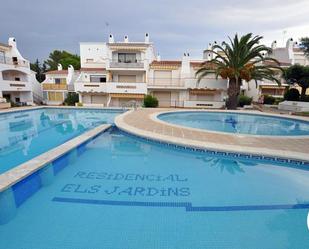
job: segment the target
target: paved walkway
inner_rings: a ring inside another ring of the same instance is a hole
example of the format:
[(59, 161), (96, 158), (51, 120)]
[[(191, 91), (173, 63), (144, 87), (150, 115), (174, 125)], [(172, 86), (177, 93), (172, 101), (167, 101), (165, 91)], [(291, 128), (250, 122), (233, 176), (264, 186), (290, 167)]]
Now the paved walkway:
[[(117, 117), (115, 121), (116, 125), (121, 129), (133, 134), (158, 140), (187, 146), (225, 151), (249, 153), (260, 155), (273, 156), (304, 160), (309, 160), (309, 136), (306, 136), (294, 138), (257, 136), (251, 136), (231, 134), (227, 134), (204, 131), (198, 129), (188, 128), (166, 123), (155, 118), (159, 113), (169, 111), (174, 111), (177, 109), (157, 109), (142, 109), (128, 112)], [(261, 115), (266, 113), (257, 112)], [(302, 119), (297, 117), (292, 117), (296, 119)], [(183, 109), (179, 111), (184, 111)], [(250, 111), (251, 113), (255, 111)]]

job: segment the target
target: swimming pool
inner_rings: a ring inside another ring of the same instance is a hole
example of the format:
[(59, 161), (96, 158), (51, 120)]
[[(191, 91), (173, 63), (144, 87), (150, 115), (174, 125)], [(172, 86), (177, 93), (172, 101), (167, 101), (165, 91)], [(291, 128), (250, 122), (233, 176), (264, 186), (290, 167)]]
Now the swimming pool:
[(105, 123), (113, 123), (114, 117), (124, 111), (118, 110), (83, 109), (62, 108), (43, 108), (39, 109), (22, 111), (0, 114), (0, 174), (18, 165), (71, 139), (92, 128)]
[(225, 112), (200, 112), (189, 111), (185, 112), (173, 112), (160, 114), (158, 118), (163, 121), (174, 124), (184, 126), (212, 131), (239, 134), (259, 135), (276, 136), (292, 136), (309, 135), (309, 122), (294, 119), (254, 114)]
[[(111, 129), (87, 144), (86, 149), (76, 160), (63, 167), (65, 159), (57, 160), (52, 167), (40, 172), (29, 180), (38, 191), (22, 204), (20, 200), (27, 194), (20, 188), (28, 183), (9, 190), (15, 192), (15, 201), (19, 206), (11, 220), (0, 226), (0, 248), (11, 249), (29, 248), (34, 249), (100, 249), (104, 248), (115, 249), (135, 249), (174, 248), (181, 249), (230, 248), (271, 249), (278, 248), (305, 249), (309, 248), (309, 232), (306, 225), (309, 208), (309, 171), (303, 166), (292, 164), (282, 164), (258, 160), (223, 156), (177, 149), (131, 137), (115, 129)], [(55, 169), (60, 167), (64, 168), (60, 171)], [(48, 171), (49, 179), (45, 179)]]

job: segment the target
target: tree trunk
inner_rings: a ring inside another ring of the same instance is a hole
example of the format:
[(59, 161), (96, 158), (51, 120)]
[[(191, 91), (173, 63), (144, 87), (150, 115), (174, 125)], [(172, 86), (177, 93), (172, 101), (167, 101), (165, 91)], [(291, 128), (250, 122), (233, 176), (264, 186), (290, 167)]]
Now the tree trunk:
[(301, 89), (301, 93), (300, 100), (304, 101), (306, 94), (307, 87), (306, 89), (306, 87), (302, 87)]
[(237, 108), (238, 100), (238, 96), (240, 92), (240, 86), (239, 81), (237, 85), (235, 77), (234, 79), (230, 79), (229, 80), (229, 87), (227, 91), (228, 95), (228, 100), (227, 98), (226, 105), (227, 109), (232, 110), (238, 109)]

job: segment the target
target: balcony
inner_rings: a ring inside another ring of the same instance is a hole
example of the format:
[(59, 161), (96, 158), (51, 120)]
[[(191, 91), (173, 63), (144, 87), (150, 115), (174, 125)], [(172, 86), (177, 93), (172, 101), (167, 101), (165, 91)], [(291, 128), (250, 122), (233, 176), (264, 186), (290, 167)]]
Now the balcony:
[(144, 62), (140, 60), (129, 61), (116, 60), (112, 60), (111, 62), (110, 60), (109, 67), (112, 68), (126, 68), (124, 69), (132, 68), (143, 69), (144, 67)]
[(0, 91), (32, 91), (32, 86), (30, 82), (20, 81), (19, 81), (4, 80), (0, 82)]
[(105, 93), (107, 92), (107, 88), (106, 83), (94, 82), (77, 82), (74, 84), (74, 88), (76, 92), (87, 92), (92, 93), (90, 92)]
[(147, 84), (149, 88), (154, 89), (176, 89), (180, 88), (180, 89), (185, 87), (184, 80), (180, 78), (148, 78), (148, 82)]
[(122, 93), (141, 94), (147, 94), (147, 84), (144, 82), (129, 83), (121, 82), (108, 82), (106, 83), (107, 87), (107, 92), (110, 93)]
[(220, 89), (226, 90), (227, 88), (227, 80), (223, 79), (216, 79), (213, 77), (211, 78), (203, 78), (198, 84), (198, 82), (197, 78), (188, 78), (184, 79), (186, 89), (187, 88), (194, 88), (198, 87), (201, 88)]
[(67, 90), (68, 88), (66, 84), (62, 84), (46, 83), (42, 83), (42, 87), (44, 91), (49, 90)]
[(16, 66), (25, 67), (29, 68), (30, 65), (28, 61), (24, 60), (20, 60), (16, 57), (8, 57), (0, 56), (0, 64), (12, 65)]
[(80, 92), (107, 93), (105, 94), (112, 93), (122, 93), (141, 94), (146, 94), (147, 92), (147, 84), (143, 82), (139, 83), (131, 83), (115, 82), (97, 83), (89, 82), (87, 83), (75, 83), (75, 91)]

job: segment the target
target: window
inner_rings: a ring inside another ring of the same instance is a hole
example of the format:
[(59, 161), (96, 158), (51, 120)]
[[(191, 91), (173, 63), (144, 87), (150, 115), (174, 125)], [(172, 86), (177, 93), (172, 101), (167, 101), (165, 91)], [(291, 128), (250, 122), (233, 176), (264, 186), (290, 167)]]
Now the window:
[(20, 78), (19, 77), (15, 77), (15, 81), (20, 81)]
[(86, 62), (89, 63), (95, 61), (92, 59), (86, 59)]
[(118, 62), (125, 63), (135, 63), (137, 62), (136, 58), (136, 54), (134, 53), (119, 53), (118, 56)]
[(55, 79), (55, 84), (66, 84), (66, 79), (64, 78), (55, 78), (54, 81)]
[(12, 57), (13, 64), (16, 64), (14, 65), (18, 64), (18, 58), (16, 57)]
[(102, 83), (106, 82), (106, 75), (90, 75), (90, 82), (98, 82)]
[(48, 92), (48, 100), (51, 101), (63, 101), (64, 99), (63, 93), (61, 92)]
[(18, 97), (16, 97), (15, 100), (16, 103), (20, 103), (20, 98)]

